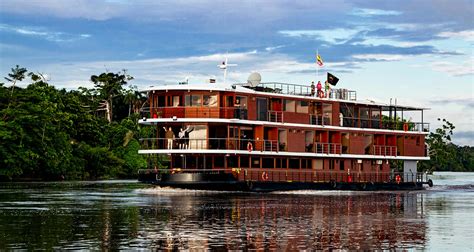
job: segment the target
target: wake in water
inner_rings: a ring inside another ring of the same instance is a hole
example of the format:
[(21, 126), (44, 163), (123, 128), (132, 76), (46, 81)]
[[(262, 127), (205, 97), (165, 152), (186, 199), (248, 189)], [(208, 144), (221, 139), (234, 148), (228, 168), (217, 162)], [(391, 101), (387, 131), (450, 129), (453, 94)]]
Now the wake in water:
[(157, 187), (142, 189), (136, 189), (135, 192), (142, 194), (163, 195), (193, 195), (214, 194), (227, 194), (231, 193), (238, 194), (246, 193), (248, 192), (234, 191), (223, 191), (203, 190), (199, 190), (183, 189), (167, 187), (163, 187), (155, 186)]

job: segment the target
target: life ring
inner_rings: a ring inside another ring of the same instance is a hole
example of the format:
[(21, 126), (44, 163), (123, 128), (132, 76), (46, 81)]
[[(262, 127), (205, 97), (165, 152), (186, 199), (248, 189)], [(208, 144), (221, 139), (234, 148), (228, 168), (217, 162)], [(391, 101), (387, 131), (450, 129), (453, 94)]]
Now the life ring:
[(350, 175), (349, 174), (347, 180), (350, 184), (353, 180), (352, 179), (352, 176)]
[(400, 184), (401, 180), (401, 179), (400, 175), (396, 175), (395, 179), (397, 184)]
[(337, 187), (337, 182), (335, 180), (331, 180), (333, 181), (330, 181), (330, 184), (333, 189), (336, 189)]
[(429, 187), (433, 187), (433, 181), (430, 179), (428, 179), (428, 185)]
[(262, 172), (262, 176), (261, 176), (263, 181), (267, 181), (269, 178), (268, 173), (266, 172)]
[(403, 125), (403, 129), (405, 132), (408, 131), (408, 123), (404, 123)]
[(253, 149), (253, 146), (251, 142), (248, 142), (247, 147), (247, 149), (250, 153)]

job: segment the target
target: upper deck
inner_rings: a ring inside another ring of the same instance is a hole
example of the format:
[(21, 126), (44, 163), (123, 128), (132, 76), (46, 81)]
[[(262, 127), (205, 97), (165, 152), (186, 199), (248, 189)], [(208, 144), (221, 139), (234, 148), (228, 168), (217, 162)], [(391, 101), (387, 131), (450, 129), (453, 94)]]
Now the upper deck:
[[(357, 95), (355, 91), (344, 89), (332, 89), (328, 97), (322, 98), (312, 95), (310, 86), (304, 85), (270, 82), (251, 87), (241, 83), (229, 85), (212, 83), (202, 84), (166, 85), (152, 86), (143, 90), (149, 93), (149, 105), (143, 108), (144, 116), (150, 118), (184, 118), (189, 119), (202, 118), (225, 119), (239, 119), (249, 121), (263, 121), (275, 123), (288, 123), (306, 125), (330, 126), (356, 129), (393, 130), (428, 133), (430, 124), (423, 122), (423, 111), (428, 108), (380, 103), (371, 101), (357, 100)], [(413, 110), (418, 112), (419, 121), (406, 120), (406, 112), (411, 118)]]

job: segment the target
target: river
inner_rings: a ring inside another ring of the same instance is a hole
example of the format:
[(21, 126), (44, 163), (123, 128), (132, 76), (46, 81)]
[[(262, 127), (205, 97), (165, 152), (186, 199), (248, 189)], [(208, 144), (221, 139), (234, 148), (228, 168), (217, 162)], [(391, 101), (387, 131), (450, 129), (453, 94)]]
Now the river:
[(49, 183), (0, 183), (0, 250), (25, 249), (57, 250), (61, 249), (108, 250), (158, 249), (169, 250), (247, 250), (260, 249), (285, 251), (322, 249), (351, 250), (411, 250), (474, 251), (474, 173), (439, 172), (432, 176), (435, 186), (424, 191), (408, 192), (372, 192), (308, 191), (265, 193), (237, 193), (181, 190), (165, 188), (157, 188), (132, 181), (63, 182)]

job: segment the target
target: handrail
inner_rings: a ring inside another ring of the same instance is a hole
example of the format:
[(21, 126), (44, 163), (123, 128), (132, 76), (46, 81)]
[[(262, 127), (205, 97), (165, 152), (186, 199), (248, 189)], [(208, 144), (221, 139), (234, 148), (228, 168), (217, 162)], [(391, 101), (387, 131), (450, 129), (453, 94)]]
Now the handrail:
[(378, 145), (374, 145), (373, 147), (374, 153), (373, 151), (373, 155), (390, 156), (397, 156), (397, 146), (392, 146)]
[(236, 150), (259, 151), (265, 151), (278, 152), (278, 145), (276, 140), (259, 140), (251, 139), (229, 138), (198, 138), (200, 139), (192, 138), (174, 138), (168, 146), (168, 138), (141, 138), (140, 141), (143, 149), (200, 149), (223, 150)]
[[(353, 183), (390, 183), (419, 182), (424, 183), (428, 182), (428, 174), (424, 173), (400, 172), (377, 172), (339, 171), (333, 170), (329, 171), (310, 169), (273, 168), (244, 168), (233, 167), (229, 168), (205, 169), (184, 169), (180, 168), (168, 169), (142, 169), (138, 171), (138, 175), (159, 174), (192, 173), (216, 174), (217, 173), (232, 173), (238, 180), (245, 181), (255, 181), (264, 182), (268, 181), (275, 182), (283, 182), (294, 181), (328, 183), (338, 182)], [(262, 176), (262, 173), (266, 173), (268, 176)]]
[(370, 118), (348, 117), (342, 117), (343, 121), (343, 127), (367, 128), (382, 129), (397, 130), (401, 130), (413, 132), (429, 132), (429, 123), (413, 122), (389, 122), (381, 121), (380, 117), (378, 118)]

